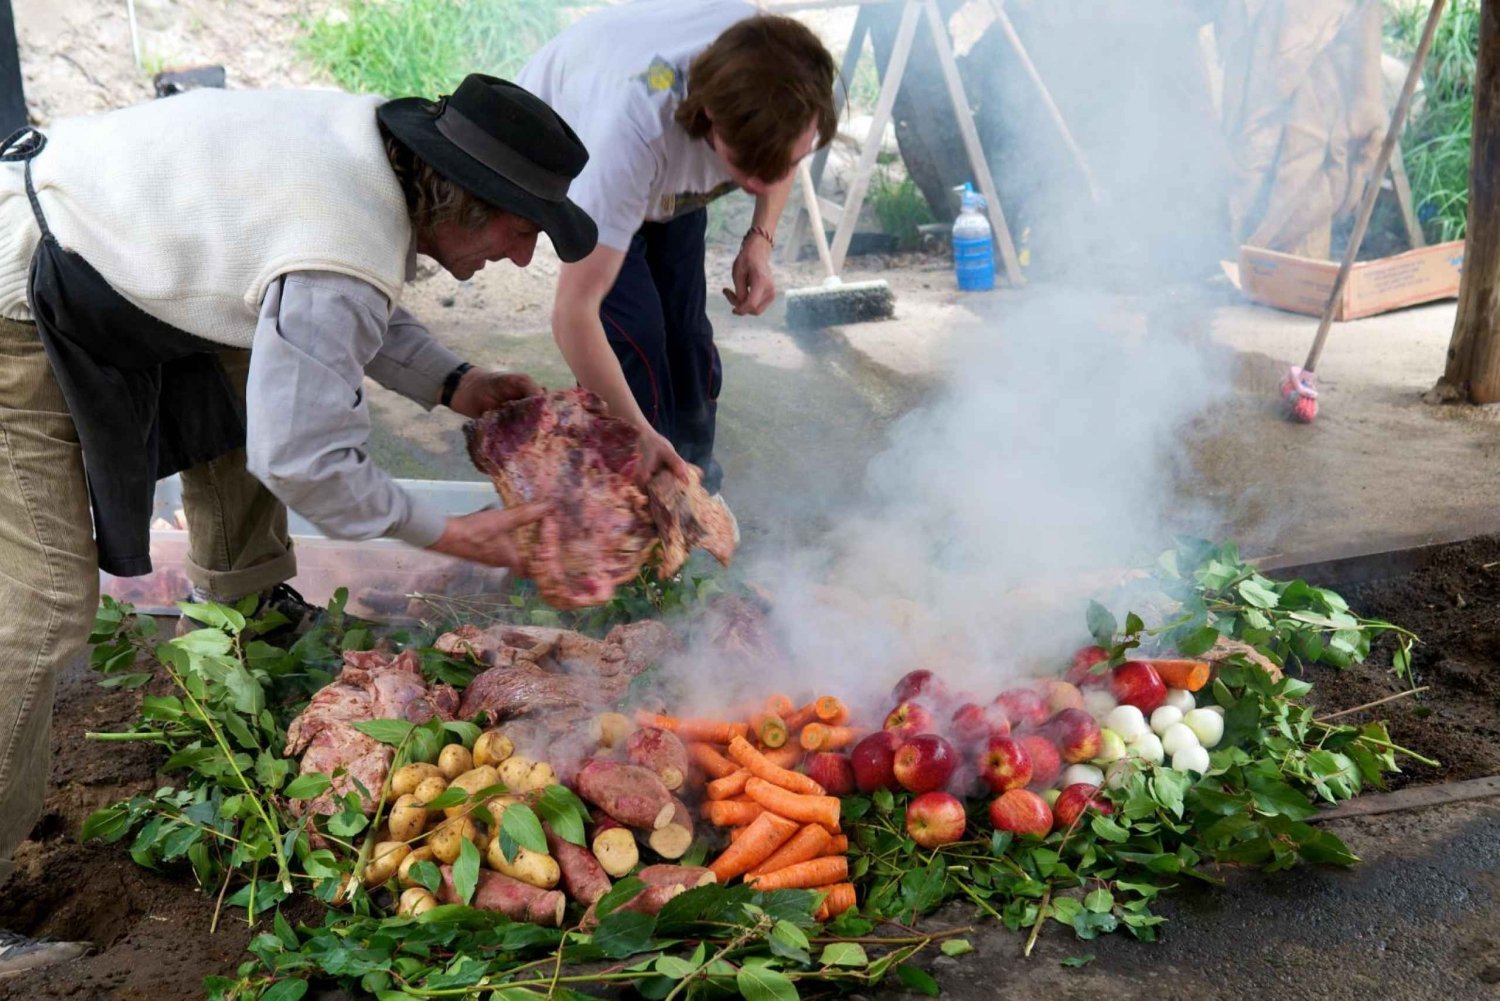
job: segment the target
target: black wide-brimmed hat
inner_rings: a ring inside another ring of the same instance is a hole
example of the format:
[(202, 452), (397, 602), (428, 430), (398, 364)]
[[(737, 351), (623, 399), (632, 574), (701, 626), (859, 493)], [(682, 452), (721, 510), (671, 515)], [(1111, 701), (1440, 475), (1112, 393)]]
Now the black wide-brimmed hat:
[(558, 114), (538, 98), (512, 82), (474, 73), (464, 79), (453, 94), (435, 103), (424, 98), (400, 98), (378, 107), (378, 119), (405, 145), (440, 174), (483, 201), (537, 223), (549, 237), (564, 262), (578, 261), (593, 251), (598, 237), (594, 221), (566, 196), (570, 184), (586, 164), (589, 155), (576, 134)]

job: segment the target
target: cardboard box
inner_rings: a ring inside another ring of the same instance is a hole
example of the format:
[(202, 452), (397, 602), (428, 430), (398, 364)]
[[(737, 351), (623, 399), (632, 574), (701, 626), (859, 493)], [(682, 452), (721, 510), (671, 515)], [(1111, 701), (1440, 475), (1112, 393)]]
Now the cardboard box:
[[(1464, 241), (1455, 241), (1421, 248), (1385, 258), (1354, 263), (1333, 318), (1342, 322), (1458, 295), (1464, 252)], [(1314, 316), (1321, 316), (1340, 268), (1340, 263), (1242, 246), (1237, 270), (1226, 264), (1226, 274), (1249, 298), (1273, 307)]]

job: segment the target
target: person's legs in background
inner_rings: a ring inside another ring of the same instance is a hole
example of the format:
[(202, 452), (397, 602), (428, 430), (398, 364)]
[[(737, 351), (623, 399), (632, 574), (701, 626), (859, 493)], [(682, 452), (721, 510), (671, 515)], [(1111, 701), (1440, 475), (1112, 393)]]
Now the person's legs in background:
[[(68, 662), (82, 652), (90, 633), (98, 602), (99, 573), (82, 458), (75, 427), (34, 325), (0, 319), (0, 604), (6, 611), (0, 618), (0, 884), (14, 868), (13, 855), (43, 810), (49, 772), (51, 718), (57, 677)], [(80, 956), (87, 946), (79, 943), (38, 942), (0, 929), (0, 975)]]
[(654, 429), (675, 443), (673, 419), (675, 408), (661, 300), (647, 262), (646, 251), (650, 232), (656, 224), (647, 223), (634, 236), (615, 283), (601, 304), (600, 314), (606, 337), (620, 364), (637, 404)]

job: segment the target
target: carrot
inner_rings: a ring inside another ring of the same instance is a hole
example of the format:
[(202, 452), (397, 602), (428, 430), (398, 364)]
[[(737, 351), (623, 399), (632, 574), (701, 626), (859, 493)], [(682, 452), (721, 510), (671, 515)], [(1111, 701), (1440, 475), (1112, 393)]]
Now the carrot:
[(766, 760), (779, 767), (792, 770), (802, 760), (803, 752), (799, 745), (793, 743), (789, 743), (781, 748), (769, 749), (762, 752)]
[(748, 803), (729, 800), (714, 800), (705, 804), (703, 810), (705, 818), (714, 825), (724, 827), (750, 824), (764, 812), (764, 808), (757, 803)]
[(841, 749), (853, 743), (857, 733), (852, 727), (810, 722), (800, 733), (799, 744), (807, 751), (829, 751)]
[(709, 867), (721, 884), (748, 871), (768, 857), (796, 833), (798, 827), (794, 822), (770, 813), (762, 813)]
[(756, 716), (752, 721), (752, 730), (757, 736), (761, 743), (770, 748), (777, 748), (787, 744), (788, 730), (780, 716), (769, 713), (764, 713)]
[(705, 773), (715, 779), (722, 778), (740, 770), (738, 766), (729, 760), (713, 747), (708, 744), (700, 742), (688, 743), (688, 750), (691, 758)]
[(848, 879), (848, 860), (843, 856), (827, 856), (798, 863), (758, 875), (747, 876), (747, 882), (759, 891), (811, 888), (842, 882)]
[(827, 854), (826, 849), (832, 837), (825, 828), (817, 824), (806, 824), (789, 840), (771, 856), (750, 871), (749, 875), (753, 877)]
[(826, 892), (826, 896), (815, 914), (816, 921), (825, 921), (842, 913), (855, 906), (856, 902), (855, 886), (851, 883), (844, 882), (827, 886), (817, 887), (813, 890)]
[(746, 791), (757, 803), (768, 811), (800, 822), (820, 824), (832, 833), (839, 828), (840, 799), (830, 796), (797, 794), (759, 778), (752, 778), (747, 783)]
[(750, 773), (742, 768), (729, 775), (719, 778), (707, 783), (706, 789), (709, 800), (724, 800), (736, 797), (743, 793), (746, 780), (751, 777)]
[(795, 706), (792, 700), (788, 695), (781, 693), (774, 693), (768, 699), (766, 705), (766, 711), (784, 718), (794, 710)]
[(739, 838), (747, 828), (746, 826), (735, 826), (729, 828), (727, 832), (729, 840), (731, 843), (739, 839)]
[(824, 788), (809, 777), (774, 764), (742, 737), (737, 736), (728, 744), (729, 756), (757, 777), (796, 793), (822, 796), (825, 792)]
[(799, 731), (808, 723), (817, 720), (816, 705), (813, 701), (783, 716), (784, 720), (791, 731)]
[(667, 715), (638, 712), (636, 716), (638, 725), (654, 727), (670, 731), (685, 741), (694, 741), (715, 744), (727, 744), (736, 735), (743, 736), (749, 732), (748, 724), (723, 721), (672, 717)]
[(849, 840), (847, 836), (842, 834), (830, 836), (830, 840), (824, 850), (823, 854), (828, 855), (841, 854), (846, 854), (849, 846)]
[(1145, 662), (1152, 666), (1166, 686), (1196, 692), (1208, 684), (1212, 667), (1207, 662), (1187, 659), (1150, 659)]
[(832, 725), (840, 725), (847, 722), (849, 715), (848, 707), (836, 697), (826, 695), (818, 698), (814, 703), (815, 711), (819, 720)]

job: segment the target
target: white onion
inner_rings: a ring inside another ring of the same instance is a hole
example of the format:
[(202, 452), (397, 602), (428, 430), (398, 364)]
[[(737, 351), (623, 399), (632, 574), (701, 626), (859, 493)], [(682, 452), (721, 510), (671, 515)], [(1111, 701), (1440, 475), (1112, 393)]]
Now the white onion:
[(1168, 705), (1162, 705), (1153, 711), (1150, 718), (1150, 729), (1158, 735), (1162, 735), (1174, 724), (1182, 721), (1183, 712), (1175, 707)]
[(1207, 750), (1200, 746), (1192, 745), (1181, 749), (1172, 755), (1171, 766), (1174, 770), (1196, 772), (1200, 774), (1206, 773), (1210, 766), (1210, 758)]
[(1142, 735), (1129, 745), (1129, 750), (1132, 755), (1155, 764), (1161, 764), (1165, 758), (1165, 752), (1161, 740), (1157, 735), (1148, 732)]
[(1077, 783), (1082, 783), (1094, 786), (1102, 785), (1104, 781), (1104, 771), (1092, 765), (1079, 763), (1071, 765), (1063, 771), (1060, 784), (1064, 788)]
[(1178, 688), (1168, 688), (1163, 705), (1172, 706), (1184, 714), (1196, 707), (1196, 698), (1193, 692)]
[(1127, 743), (1149, 730), (1145, 717), (1139, 708), (1131, 705), (1117, 705), (1105, 718), (1104, 725), (1119, 734)]
[(1223, 736), (1224, 718), (1218, 714), (1207, 708), (1193, 710), (1184, 716), (1182, 722), (1192, 730), (1204, 748), (1209, 749), (1217, 746)]
[(1166, 754), (1175, 757), (1178, 752), (1185, 748), (1201, 746), (1197, 736), (1191, 728), (1180, 722), (1172, 725), (1161, 737), (1161, 744)]
[(1115, 708), (1117, 702), (1111, 692), (1107, 688), (1091, 687), (1083, 689), (1083, 708), (1101, 722)]

